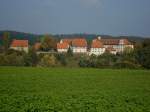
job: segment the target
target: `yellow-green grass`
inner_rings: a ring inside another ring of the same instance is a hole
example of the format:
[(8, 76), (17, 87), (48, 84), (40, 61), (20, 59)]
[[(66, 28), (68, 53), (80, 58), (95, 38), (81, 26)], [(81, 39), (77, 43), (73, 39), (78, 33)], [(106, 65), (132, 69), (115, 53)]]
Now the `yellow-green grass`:
[(55, 112), (112, 112), (150, 112), (150, 71), (146, 70), (124, 70), (102, 69), (90, 69), (84, 68), (86, 69), (76, 68), (41, 68), (9, 67), (0, 67), (0, 111), (5, 111), (12, 112), (16, 111), (21, 112), (27, 111), (25, 112), (42, 112), (46, 111)]

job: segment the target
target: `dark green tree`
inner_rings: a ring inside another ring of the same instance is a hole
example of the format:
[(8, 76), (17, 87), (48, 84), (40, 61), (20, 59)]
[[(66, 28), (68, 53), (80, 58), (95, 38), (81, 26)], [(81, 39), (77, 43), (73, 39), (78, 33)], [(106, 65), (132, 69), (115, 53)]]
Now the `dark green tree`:
[(67, 56), (72, 57), (73, 56), (73, 52), (71, 48), (69, 47), (68, 51), (67, 52)]
[(36, 66), (38, 62), (38, 57), (36, 53), (36, 51), (33, 47), (29, 49), (29, 53), (27, 54), (26, 52), (24, 55), (25, 66)]
[(3, 38), (2, 42), (3, 41), (4, 50), (7, 51), (9, 47), (10, 40), (10, 36), (9, 32), (4, 32), (3, 37)]
[(140, 64), (145, 68), (150, 69), (150, 39), (145, 39), (144, 42), (143, 41), (141, 45), (143, 45), (135, 49), (135, 57), (139, 63)]

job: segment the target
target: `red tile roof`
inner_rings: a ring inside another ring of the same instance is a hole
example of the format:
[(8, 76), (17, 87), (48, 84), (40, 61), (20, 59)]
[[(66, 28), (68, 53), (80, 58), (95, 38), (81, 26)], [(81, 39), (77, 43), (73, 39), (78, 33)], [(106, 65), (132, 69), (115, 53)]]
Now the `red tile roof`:
[(61, 40), (64, 44), (65, 43), (71, 44), (73, 40), (74, 39), (63, 39)]
[(103, 48), (103, 44), (100, 40), (96, 39), (95, 39), (92, 41), (91, 48)]
[(123, 40), (125, 45), (131, 45), (132, 43), (127, 40), (129, 39), (121, 39)]
[(119, 39), (101, 39), (102, 43), (105, 45), (118, 45), (119, 43)]
[(11, 46), (12, 47), (28, 47), (28, 40), (16, 40), (16, 39), (12, 41)]
[(102, 43), (105, 45), (119, 45), (120, 44), (120, 40), (123, 40), (123, 45), (130, 45), (132, 43), (127, 40), (129, 39), (101, 39)]
[(80, 38), (75, 38), (77, 39), (73, 39), (72, 44), (73, 47), (87, 47), (87, 43), (86, 39)]
[(69, 44), (67, 43), (57, 43), (57, 49), (68, 49), (69, 48)]

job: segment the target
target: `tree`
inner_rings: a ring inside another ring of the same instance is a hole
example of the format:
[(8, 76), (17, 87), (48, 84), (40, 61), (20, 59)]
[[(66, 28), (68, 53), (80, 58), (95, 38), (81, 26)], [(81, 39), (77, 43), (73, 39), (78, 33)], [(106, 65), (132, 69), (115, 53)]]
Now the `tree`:
[(4, 50), (7, 51), (9, 47), (9, 42), (10, 36), (9, 32), (4, 32), (3, 37), (3, 42)]
[(144, 47), (144, 48), (137, 50), (137, 53), (136, 58), (141, 65), (145, 68), (150, 69), (150, 47)]
[(45, 35), (42, 40), (42, 42), (41, 49), (45, 51), (54, 50), (56, 49), (56, 45), (57, 43), (55, 39), (50, 35)]
[(71, 48), (69, 47), (68, 51), (67, 52), (67, 56), (70, 56), (68, 57), (73, 56), (73, 52)]
[(137, 48), (135, 52), (137, 53), (136, 54), (135, 57), (141, 65), (145, 68), (150, 69), (150, 39), (145, 39), (147, 40), (144, 40), (143, 44), (142, 42), (142, 47), (138, 49)]
[(29, 49), (29, 53), (25, 55), (25, 62), (27, 66), (36, 66), (36, 65), (38, 61), (38, 57), (36, 53), (36, 51), (33, 47)]

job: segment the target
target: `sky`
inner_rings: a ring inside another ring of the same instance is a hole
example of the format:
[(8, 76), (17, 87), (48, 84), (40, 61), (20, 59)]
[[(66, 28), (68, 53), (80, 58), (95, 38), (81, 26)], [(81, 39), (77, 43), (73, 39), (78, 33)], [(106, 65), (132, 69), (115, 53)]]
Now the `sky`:
[(78, 33), (99, 34), (105, 34), (118, 36), (121, 35), (147, 36), (150, 36), (150, 0), (0, 0), (0, 30), (9, 30), (41, 34), (49, 33), (54, 34), (67, 34)]

